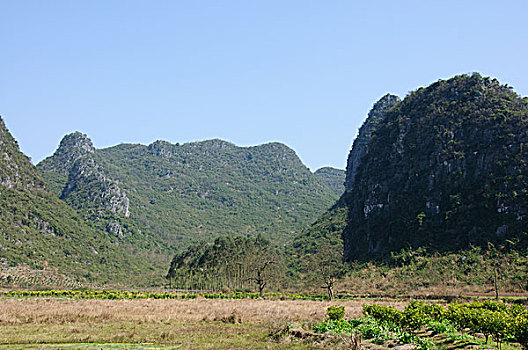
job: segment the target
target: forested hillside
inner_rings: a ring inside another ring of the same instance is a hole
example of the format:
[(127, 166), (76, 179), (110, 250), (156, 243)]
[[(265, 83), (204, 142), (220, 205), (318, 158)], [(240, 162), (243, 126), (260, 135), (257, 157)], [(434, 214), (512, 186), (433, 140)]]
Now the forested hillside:
[(104, 149), (96, 150), (85, 135), (75, 133), (65, 137), (55, 154), (37, 165), (47, 182), (53, 184), (56, 194), (63, 198), (86, 218), (100, 222), (109, 232), (126, 240), (140, 231), (172, 248), (182, 249), (201, 240), (211, 240), (220, 235), (261, 234), (277, 243), (286, 242), (328, 209), (337, 198), (335, 193), (304, 166), (293, 150), (280, 143), (273, 143), (252, 147), (239, 147), (221, 140), (213, 140), (183, 144), (173, 144), (163, 141), (157, 141), (147, 146), (136, 144), (124, 144)]
[(322, 227), (336, 237), (343, 237), (346, 259), (371, 259), (404, 249), (422, 247), (429, 251), (453, 251), (508, 240), (517, 248), (525, 247), (528, 240), (524, 224), (528, 206), (528, 177), (526, 144), (528, 140), (528, 99), (520, 97), (510, 87), (500, 84), (497, 80), (473, 74), (457, 76), (448, 80), (441, 80), (429, 86), (412, 92), (400, 102), (388, 95), (375, 105), (364, 125), (369, 125), (373, 113), (381, 104), (387, 108), (377, 115), (375, 124), (369, 129), (368, 138), (358, 139), (363, 135), (361, 131), (350, 153), (347, 169), (347, 191), (332, 211), (323, 216), (308, 232), (308, 236), (318, 235)]
[(338, 169), (330, 167), (324, 167), (315, 171), (314, 174), (321, 182), (325, 184), (331, 189), (332, 189), (335, 194), (339, 196), (344, 193), (345, 171), (341, 169)]
[[(40, 271), (31, 282), (44, 285), (64, 284), (69, 285), (96, 281), (100, 283), (122, 281), (126, 279), (137, 280), (138, 275), (143, 274), (142, 278), (160, 267), (146, 253), (139, 254), (122, 246), (117, 246), (101, 231), (86, 224), (74, 210), (47, 190), (45, 183), (37, 170), (20, 151), (17, 143), (9, 132), (0, 117), (0, 243), (1, 275), (4, 282), (13, 282), (20, 281), (29, 283), (28, 276), (20, 276), (18, 267), (26, 266), (26, 271)], [(159, 253), (158, 248), (152, 245), (152, 253)]]

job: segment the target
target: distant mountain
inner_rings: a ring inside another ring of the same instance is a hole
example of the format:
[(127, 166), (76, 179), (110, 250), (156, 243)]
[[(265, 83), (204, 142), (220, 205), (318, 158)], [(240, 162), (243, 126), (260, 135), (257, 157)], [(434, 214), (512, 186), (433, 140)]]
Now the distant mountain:
[(115, 236), (117, 231), (124, 241), (140, 230), (169, 247), (182, 249), (203, 239), (210, 240), (221, 235), (232, 235), (261, 234), (278, 244), (288, 241), (331, 206), (338, 196), (304, 166), (293, 150), (280, 143), (273, 143), (252, 147), (239, 147), (221, 140), (213, 140), (182, 144), (172, 144), (165, 141), (157, 141), (147, 146), (136, 144), (124, 144), (100, 150), (94, 149), (90, 140), (84, 134), (74, 133), (64, 137), (55, 153), (37, 165), (44, 178), (52, 187), (54, 192), (82, 214), (85, 218), (94, 222)]
[(343, 193), (345, 189), (344, 185), (345, 177), (345, 171), (341, 169), (338, 169), (330, 167), (323, 167), (314, 172), (314, 174), (321, 182), (325, 184), (331, 189), (332, 189), (335, 194), (339, 196)]
[[(134, 252), (114, 244), (105, 233), (86, 224), (74, 210), (47, 190), (45, 183), (37, 170), (25, 155), (20, 152), (18, 145), (0, 117), (0, 269), (3, 278), (13, 280), (28, 276), (15, 276), (16, 266), (27, 265), (27, 271), (39, 271), (40, 283), (46, 283), (46, 278), (55, 280), (56, 285), (68, 280), (71, 285), (93, 281), (103, 282), (114, 282), (126, 278), (134, 281), (134, 276), (145, 273), (154, 267), (152, 259), (145, 260)], [(64, 281), (56, 280), (57, 276), (64, 276)], [(158, 250), (152, 246), (152, 251)]]
[(350, 153), (347, 169), (347, 191), (330, 211), (319, 219), (305, 235), (296, 240), (323, 234), (343, 238), (345, 256), (349, 259), (368, 259), (406, 248), (424, 247), (431, 251), (449, 251), (468, 248), (472, 245), (486, 246), (488, 242), (510, 240), (520, 247), (526, 246), (528, 239), (524, 226), (528, 207), (528, 155), (526, 151), (528, 139), (528, 99), (520, 97), (510, 87), (500, 84), (497, 80), (474, 74), (457, 76), (414, 91), (401, 101), (388, 95), (375, 105), (363, 127), (370, 124), (375, 108), (379, 112), (375, 125), (370, 128), (368, 137), (361, 131)]

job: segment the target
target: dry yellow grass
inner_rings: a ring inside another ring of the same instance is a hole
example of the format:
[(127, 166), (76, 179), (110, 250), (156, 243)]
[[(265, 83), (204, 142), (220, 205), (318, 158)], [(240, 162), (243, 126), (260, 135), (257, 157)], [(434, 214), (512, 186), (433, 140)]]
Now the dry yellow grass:
[[(375, 301), (342, 301), (330, 302), (302, 300), (210, 300), (206, 299), (184, 300), (76, 300), (36, 299), (0, 299), (0, 349), (98, 349), (146, 349), (143, 344), (154, 344), (156, 349), (307, 349), (314, 348), (314, 343), (305, 341), (275, 342), (268, 336), (270, 330), (280, 328), (291, 322), (317, 322), (325, 317), (327, 307), (331, 305), (345, 305), (348, 317), (359, 317), (362, 312), (362, 304)], [(237, 315), (236, 320), (242, 322), (234, 324), (222, 322), (234, 313)], [(403, 308), (404, 302), (393, 302), (396, 307)], [(330, 344), (324, 344), (323, 348), (335, 348)], [(129, 347), (127, 343), (137, 344)]]
[[(76, 300), (30, 299), (20, 300), (12, 299), (0, 300), (0, 325), (41, 324), (60, 324), (90, 321), (102, 322), (107, 321), (126, 321), (154, 323), (176, 321), (211, 321), (231, 314), (236, 311), (244, 323), (256, 324), (279, 320), (292, 322), (317, 321), (324, 319), (327, 307), (331, 305), (343, 305), (346, 309), (347, 317), (359, 317), (362, 313), (362, 305), (375, 302), (374, 301), (354, 300), (328, 302), (324, 301), (298, 300), (253, 300), (249, 299), (235, 300), (213, 300), (205, 299), (183, 300)], [(400, 301), (385, 301), (381, 303), (390, 304), (402, 309), (405, 303)]]

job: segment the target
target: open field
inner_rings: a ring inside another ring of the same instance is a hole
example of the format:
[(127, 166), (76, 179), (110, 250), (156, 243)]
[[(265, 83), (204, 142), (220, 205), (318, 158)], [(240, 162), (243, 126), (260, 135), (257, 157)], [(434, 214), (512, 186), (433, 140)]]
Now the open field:
[[(312, 332), (313, 326), (326, 319), (328, 306), (345, 306), (345, 319), (363, 317), (363, 306), (372, 304), (393, 306), (396, 310), (403, 310), (410, 301), (387, 299), (364, 299), (325, 301), (290, 299), (207, 299), (200, 297), (193, 299), (123, 299), (113, 300), (54, 298), (0, 298), (0, 349), (143, 349), (278, 349), (347, 348), (350, 338), (345, 336), (321, 336)], [(440, 334), (433, 337), (437, 345), (426, 349), (494, 349), (493, 344), (484, 344), (484, 338), (465, 335), (449, 336)], [(385, 345), (380, 346), (363, 342), (363, 349), (383, 349)], [(502, 349), (520, 349), (520, 347), (505, 344)], [(302, 336), (292, 336), (294, 329), (299, 329)], [(407, 344), (405, 349), (413, 349), (412, 345)], [(428, 338), (433, 335), (423, 334)]]
[[(46, 299), (37, 298), (20, 300), (14, 299), (0, 299), (0, 349), (109, 349), (121, 344), (118, 348), (129, 349), (149, 348), (178, 349), (215, 348), (259, 348), (263, 349), (280, 348), (310, 348), (311, 344), (300, 342), (276, 343), (268, 335), (271, 329), (291, 322), (312, 322), (324, 320), (327, 306), (339, 304), (346, 307), (348, 317), (359, 317), (362, 313), (362, 305), (365, 301), (328, 302), (304, 300), (208, 300), (204, 299), (186, 300), (90, 300)], [(386, 302), (400, 308), (404, 306), (404, 302)], [(136, 345), (127, 345), (122, 343), (136, 343)], [(137, 343), (145, 344), (141, 348)]]

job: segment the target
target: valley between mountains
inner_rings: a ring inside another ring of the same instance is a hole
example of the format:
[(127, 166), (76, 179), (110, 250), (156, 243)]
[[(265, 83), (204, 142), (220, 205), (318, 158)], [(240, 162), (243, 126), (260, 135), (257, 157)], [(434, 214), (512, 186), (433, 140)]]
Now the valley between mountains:
[[(123, 144), (96, 150), (89, 136), (77, 131), (64, 136), (55, 152), (34, 166), (19, 149), (17, 141), (0, 121), (0, 199), (2, 283), (6, 286), (43, 288), (92, 286), (149, 287), (172, 286), (195, 289), (222, 288), (256, 290), (260, 288), (253, 275), (268, 258), (270, 267), (262, 288), (316, 290), (322, 283), (330, 294), (337, 285), (344, 288), (354, 281), (356, 291), (372, 290), (400, 293), (406, 288), (395, 282), (396, 275), (414, 288), (442, 288), (448, 275), (455, 287), (489, 291), (494, 263), (500, 262), (504, 289), (514, 292), (526, 291), (526, 250), (528, 241), (525, 222), (528, 205), (527, 177), (528, 100), (496, 80), (474, 73), (439, 81), (416, 90), (403, 98), (387, 94), (374, 104), (350, 149), (346, 171), (327, 167), (311, 172), (291, 148), (278, 142), (245, 148), (217, 139), (180, 144), (158, 140), (149, 145)], [(442, 271), (443, 263), (455, 260), (453, 271)], [(331, 267), (332, 273), (325, 273), (323, 266)], [(381, 283), (391, 275), (388, 285)], [(411, 278), (422, 273), (422, 279)]]

